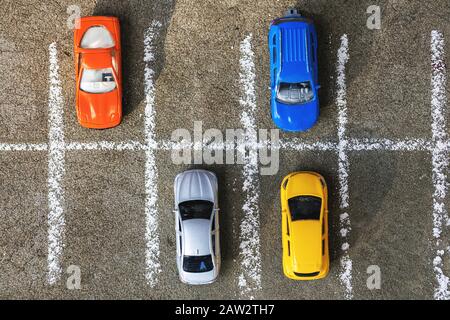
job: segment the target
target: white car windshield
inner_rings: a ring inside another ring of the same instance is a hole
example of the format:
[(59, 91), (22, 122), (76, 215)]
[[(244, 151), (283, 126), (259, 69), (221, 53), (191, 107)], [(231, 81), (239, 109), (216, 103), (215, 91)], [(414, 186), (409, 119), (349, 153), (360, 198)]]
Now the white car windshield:
[(115, 42), (110, 33), (105, 27), (101, 26), (95, 26), (89, 28), (85, 33), (81, 41), (81, 47), (85, 49), (102, 49), (111, 48), (115, 46)]
[(105, 93), (113, 91), (116, 87), (116, 82), (114, 77), (112, 68), (107, 68), (105, 69), (84, 69), (83, 72), (80, 84), (80, 89), (85, 92), (90, 93)]
[(309, 82), (292, 83), (282, 82), (278, 88), (277, 96), (277, 100), (282, 103), (291, 104), (299, 104), (306, 103), (314, 99), (314, 93), (311, 87), (311, 83)]

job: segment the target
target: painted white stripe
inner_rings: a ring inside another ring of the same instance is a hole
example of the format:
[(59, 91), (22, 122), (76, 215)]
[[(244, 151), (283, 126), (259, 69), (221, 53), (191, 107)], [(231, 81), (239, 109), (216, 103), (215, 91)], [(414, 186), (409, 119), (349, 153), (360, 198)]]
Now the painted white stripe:
[(153, 65), (155, 60), (155, 51), (154, 42), (159, 32), (162, 25), (157, 21), (153, 21), (151, 25), (146, 31), (144, 35), (144, 61), (145, 65), (144, 74), (145, 106), (145, 119), (144, 124), (145, 142), (147, 146), (145, 153), (146, 157), (145, 170), (145, 193), (146, 197), (145, 202), (146, 229), (145, 234), (146, 245), (145, 260), (145, 276), (149, 286), (154, 287), (158, 281), (158, 275), (161, 271), (160, 258), (160, 240), (158, 222), (158, 211), (157, 207), (158, 193), (158, 173), (156, 161), (155, 148), (156, 143), (155, 138), (155, 90)]
[(7, 152), (14, 151), (47, 151), (48, 149), (48, 145), (44, 143), (42, 144), (32, 144), (20, 143), (16, 144), (0, 143), (0, 152), (4, 152), (9, 151)]
[(158, 142), (158, 149), (161, 150), (169, 151), (174, 150), (190, 150), (194, 148), (194, 144), (191, 142), (176, 142), (169, 140), (165, 140)]
[(186, 142), (178, 142), (167, 140), (162, 140), (157, 143), (157, 150), (167, 150), (165, 151), (177, 150), (227, 150), (235, 148), (235, 144), (226, 142), (215, 142), (209, 143), (207, 140), (202, 143)]
[(446, 69), (444, 59), (444, 38), (441, 32), (435, 30), (431, 32), (431, 59), (432, 75), (431, 79), (432, 137), (433, 146), (432, 153), (432, 179), (434, 187), (433, 198), (433, 235), (435, 239), (436, 254), (433, 263), (436, 278), (438, 285), (434, 294), (434, 298), (440, 300), (446, 300), (450, 299), (449, 284), (449, 278), (443, 273), (443, 261), (445, 245), (441, 239), (442, 229), (443, 223), (447, 224), (448, 216), (445, 206), (445, 200), (447, 193), (447, 183), (448, 157), (446, 123)]
[(240, 253), (241, 269), (238, 281), (241, 295), (247, 298), (253, 299), (255, 293), (261, 289), (261, 269), (260, 238), (259, 234), (260, 230), (259, 211), (258, 205), (259, 201), (259, 179), (258, 152), (253, 148), (246, 148), (246, 146), (253, 146), (257, 144), (257, 132), (255, 116), (256, 110), (255, 76), (254, 53), (251, 46), (252, 34), (250, 34), (240, 43), (240, 85), (242, 89), (242, 95), (239, 102), (242, 109), (240, 121), (245, 131), (245, 136), (246, 142), (244, 146), (239, 146), (239, 152), (243, 153), (244, 164), (242, 172), (244, 181), (242, 189), (245, 200), (242, 208), (243, 212), (243, 217), (240, 227)]
[[(240, 148), (233, 143), (225, 142), (220, 143), (218, 142), (209, 143), (205, 141), (203, 144), (195, 144), (192, 142), (177, 142), (169, 140), (160, 140), (147, 147), (145, 143), (133, 140), (116, 142), (112, 141), (82, 142), (65, 142), (65, 151), (146, 151), (147, 149), (168, 151), (185, 149), (190, 150), (230, 150)], [(405, 151), (409, 152), (420, 151), (432, 151), (433, 147), (432, 141), (421, 139), (407, 139), (403, 140), (395, 139), (388, 139), (366, 138), (360, 139), (354, 138), (349, 140), (344, 150), (349, 151)], [(310, 141), (304, 141), (298, 138), (280, 139), (278, 146), (272, 146), (269, 141), (265, 142), (259, 142), (255, 145), (247, 146), (248, 148), (257, 150), (269, 147), (282, 150), (295, 151), (329, 151), (338, 152), (338, 143), (329, 141), (314, 142)], [(48, 151), (48, 144), (42, 143), (0, 143), (0, 152), (23, 151)], [(444, 142), (444, 147), (450, 149), (450, 141)]]
[(64, 213), (64, 191), (62, 184), (65, 171), (64, 125), (63, 118), (63, 101), (62, 92), (59, 74), (59, 69), (56, 43), (52, 43), (49, 47), (49, 115), (48, 123), (49, 129), (49, 142), (48, 147), (49, 151), (48, 162), (48, 203), (49, 207), (48, 220), (48, 284), (54, 284), (60, 279), (61, 273), (61, 257), (64, 245), (63, 241), (65, 224)]
[[(283, 150), (296, 151), (328, 151), (337, 152), (342, 151), (346, 152), (357, 151), (405, 151), (409, 152), (418, 151), (432, 151), (432, 142), (424, 139), (406, 139), (402, 140), (396, 139), (379, 139), (375, 138), (365, 139), (347, 139), (339, 145), (338, 143), (331, 141), (322, 141), (318, 142), (304, 141), (298, 138), (281, 139), (278, 148)], [(267, 147), (268, 143), (263, 143), (259, 142), (257, 148)]]
[(97, 142), (73, 142), (67, 143), (66, 148), (67, 151), (142, 151), (146, 150), (146, 146), (143, 144), (137, 141), (114, 142), (108, 141), (101, 141)]
[(350, 218), (347, 212), (349, 207), (349, 192), (348, 188), (349, 162), (347, 153), (348, 141), (346, 136), (347, 116), (346, 81), (346, 65), (349, 59), (348, 46), (348, 38), (345, 33), (341, 38), (341, 43), (337, 55), (337, 73), (336, 88), (337, 90), (336, 103), (338, 110), (338, 166), (339, 186), (340, 208), (342, 213), (340, 216), (340, 231), (342, 239), (342, 251), (340, 280), (344, 287), (345, 291), (344, 295), (346, 299), (353, 299), (352, 274), (352, 261), (349, 256), (349, 247), (348, 239), (351, 228)]
[(293, 139), (288, 139), (280, 140), (279, 144), (279, 148), (292, 151), (337, 151), (337, 143), (324, 141), (322, 142), (305, 142), (300, 139), (296, 138), (291, 138)]
[(377, 150), (386, 151), (430, 151), (432, 147), (431, 141), (429, 141), (422, 139), (408, 139), (402, 140), (380, 139), (350, 139), (346, 149), (349, 151), (379, 151)]

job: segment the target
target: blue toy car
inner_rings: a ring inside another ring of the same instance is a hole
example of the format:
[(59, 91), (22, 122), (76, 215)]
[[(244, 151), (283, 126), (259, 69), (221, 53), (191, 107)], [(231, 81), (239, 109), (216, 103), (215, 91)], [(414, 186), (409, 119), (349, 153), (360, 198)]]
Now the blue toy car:
[(319, 102), (318, 91), (320, 87), (318, 81), (317, 32), (312, 21), (302, 16), (294, 9), (290, 9), (284, 17), (272, 21), (269, 32), (269, 40), (271, 79), (271, 109), (273, 121), (282, 130), (295, 132), (308, 130), (317, 122), (319, 114)]

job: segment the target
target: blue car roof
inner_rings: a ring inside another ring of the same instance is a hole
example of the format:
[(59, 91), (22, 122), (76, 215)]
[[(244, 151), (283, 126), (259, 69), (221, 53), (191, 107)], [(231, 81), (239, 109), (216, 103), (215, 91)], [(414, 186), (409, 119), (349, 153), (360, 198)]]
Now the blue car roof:
[(281, 35), (281, 65), (280, 80), (287, 82), (295, 82), (310, 81), (312, 77), (311, 75), (312, 69), (309, 58), (310, 53), (309, 44), (311, 40), (308, 33), (311, 32), (312, 23), (308, 21), (286, 21), (274, 25), (270, 28), (277, 28)]

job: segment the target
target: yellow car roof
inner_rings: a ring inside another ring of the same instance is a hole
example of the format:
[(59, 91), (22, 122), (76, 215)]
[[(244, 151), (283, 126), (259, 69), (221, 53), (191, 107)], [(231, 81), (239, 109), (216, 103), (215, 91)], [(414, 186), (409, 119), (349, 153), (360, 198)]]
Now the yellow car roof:
[(321, 222), (318, 220), (304, 220), (300, 221), (295, 221), (291, 223), (291, 254), (293, 261), (293, 266), (294, 272), (301, 273), (312, 273), (320, 271), (322, 266), (322, 231)]

